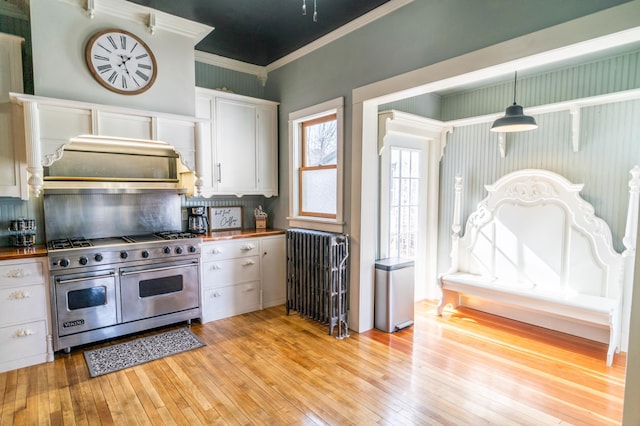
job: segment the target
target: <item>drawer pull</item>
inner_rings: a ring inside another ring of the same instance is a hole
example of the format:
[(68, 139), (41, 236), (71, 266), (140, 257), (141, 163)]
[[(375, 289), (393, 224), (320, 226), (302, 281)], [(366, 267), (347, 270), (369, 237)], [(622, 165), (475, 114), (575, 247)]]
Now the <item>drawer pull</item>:
[(10, 299), (15, 300), (30, 298), (31, 297), (31, 293), (29, 291), (19, 290), (20, 291), (16, 291), (11, 294)]
[(249, 251), (254, 249), (257, 247), (253, 244), (249, 243), (250, 244), (246, 244), (241, 247), (241, 250), (245, 251)]
[(255, 264), (255, 261), (253, 260), (247, 260), (241, 265), (244, 266), (250, 266)]
[(6, 278), (22, 278), (30, 276), (30, 273), (21, 268), (19, 268), (7, 272), (5, 275)]
[(251, 292), (256, 290), (256, 288), (252, 287), (248, 287), (250, 288), (246, 288), (242, 291), (245, 292)]
[(220, 292), (216, 291), (217, 292), (213, 292), (212, 295), (213, 298), (221, 297), (222, 296)]
[(216, 264), (215, 264), (210, 267), (210, 270), (219, 270), (223, 268), (220, 265)]
[(223, 250), (219, 248), (213, 248), (210, 253), (213, 254), (218, 254), (223, 253)]
[(15, 337), (26, 337), (34, 334), (34, 331), (30, 330), (31, 329), (23, 328), (25, 329), (21, 329), (16, 332)]

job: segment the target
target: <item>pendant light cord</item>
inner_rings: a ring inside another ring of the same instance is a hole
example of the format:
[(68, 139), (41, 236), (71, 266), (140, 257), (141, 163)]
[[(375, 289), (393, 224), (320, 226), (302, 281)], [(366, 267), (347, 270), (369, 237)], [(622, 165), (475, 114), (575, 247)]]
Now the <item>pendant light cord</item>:
[(516, 97), (517, 79), (517, 71), (515, 71), (514, 84), (514, 96), (513, 105), (516, 105)]

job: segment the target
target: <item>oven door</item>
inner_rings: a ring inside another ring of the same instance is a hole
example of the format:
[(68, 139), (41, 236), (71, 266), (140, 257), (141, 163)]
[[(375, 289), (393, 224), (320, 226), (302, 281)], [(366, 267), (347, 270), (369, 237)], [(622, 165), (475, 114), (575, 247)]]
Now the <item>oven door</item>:
[(117, 276), (114, 269), (84, 273), (54, 276), (58, 336), (63, 336), (113, 325), (117, 323), (116, 290), (116, 280)]
[(180, 261), (157, 263), (120, 269), (122, 318), (123, 322), (128, 322), (195, 308), (199, 308), (199, 273), (198, 258)]

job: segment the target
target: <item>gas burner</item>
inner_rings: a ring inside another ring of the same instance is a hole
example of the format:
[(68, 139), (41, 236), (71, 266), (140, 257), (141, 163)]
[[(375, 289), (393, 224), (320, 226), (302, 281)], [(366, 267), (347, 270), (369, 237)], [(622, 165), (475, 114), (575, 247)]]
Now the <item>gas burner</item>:
[(185, 239), (190, 238), (196, 238), (198, 237), (194, 234), (188, 232), (178, 231), (161, 231), (163, 232), (158, 232), (156, 235), (161, 238), (167, 240)]
[(92, 245), (90, 241), (83, 237), (76, 237), (72, 238), (67, 238), (51, 240), (47, 244), (49, 250), (58, 250), (63, 249), (74, 248), (91, 247)]

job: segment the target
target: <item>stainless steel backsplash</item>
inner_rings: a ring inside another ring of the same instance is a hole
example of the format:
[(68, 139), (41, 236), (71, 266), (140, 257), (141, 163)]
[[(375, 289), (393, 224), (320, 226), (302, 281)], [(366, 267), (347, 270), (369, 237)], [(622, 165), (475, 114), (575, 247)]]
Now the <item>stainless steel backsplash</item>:
[(181, 195), (174, 193), (161, 191), (130, 194), (106, 194), (102, 193), (72, 194), (44, 194), (45, 240), (71, 237), (99, 238), (117, 236), (143, 234), (171, 230), (180, 230), (182, 226), (181, 217)]

